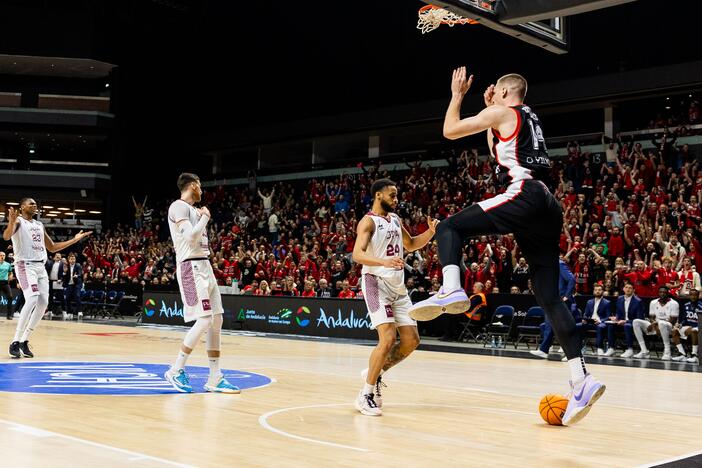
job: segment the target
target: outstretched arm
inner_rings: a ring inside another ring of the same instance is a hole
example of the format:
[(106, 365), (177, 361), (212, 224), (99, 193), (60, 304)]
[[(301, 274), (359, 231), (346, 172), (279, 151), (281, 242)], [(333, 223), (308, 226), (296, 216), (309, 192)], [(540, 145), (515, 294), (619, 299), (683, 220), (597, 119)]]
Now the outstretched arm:
[(429, 229), (417, 236), (413, 237), (409, 234), (403, 226), (401, 227), (402, 231), (403, 247), (409, 251), (415, 251), (422, 248), (431, 240), (435, 233), (436, 227), (438, 224), (438, 220), (434, 219), (430, 219), (429, 224)]

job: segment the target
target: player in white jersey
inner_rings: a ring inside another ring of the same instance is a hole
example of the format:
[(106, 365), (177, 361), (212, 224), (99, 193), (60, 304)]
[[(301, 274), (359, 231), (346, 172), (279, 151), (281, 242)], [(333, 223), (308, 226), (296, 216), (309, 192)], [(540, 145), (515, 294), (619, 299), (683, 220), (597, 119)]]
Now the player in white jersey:
[[(410, 302), (404, 282), (403, 247), (410, 251), (424, 247), (433, 237), (437, 221), (430, 220), (428, 230), (413, 238), (404, 228), (398, 215), (393, 213), (398, 203), (398, 192), (395, 183), (388, 179), (379, 179), (370, 187), (373, 198), (372, 211), (361, 219), (357, 228), (357, 237), (353, 252), (353, 260), (363, 265), (362, 274), (362, 289), (373, 328), (377, 330), (379, 341), (370, 356), (368, 369), (363, 371), (364, 385), (356, 400), (356, 407), (363, 415), (380, 416), (382, 404), (380, 392), (382, 373), (406, 358), (419, 345), (419, 337), (415, 321), (409, 315)], [(401, 340), (396, 342), (398, 332)]]
[(226, 381), (220, 369), (221, 330), (223, 321), (223, 310), (220, 292), (209, 259), (210, 253), (207, 232), (207, 224), (210, 218), (210, 212), (206, 207), (196, 208), (192, 205), (200, 202), (202, 193), (199, 176), (189, 173), (184, 173), (179, 176), (177, 184), (181, 194), (180, 198), (172, 203), (168, 211), (168, 218), (170, 231), (176, 253), (177, 277), (183, 304), (184, 322), (196, 321), (186, 335), (175, 363), (165, 374), (165, 378), (180, 392), (189, 393), (193, 391), (187, 374), (184, 369), (187, 359), (203, 334), (207, 333), (206, 341), (210, 372), (205, 388), (207, 392), (228, 393), (240, 393), (240, 389)]
[(29, 345), (29, 337), (42, 319), (48, 305), (49, 295), (49, 279), (45, 267), (47, 259), (47, 250), (52, 253), (67, 248), (93, 233), (80, 231), (73, 239), (62, 242), (54, 242), (45, 232), (43, 224), (33, 218), (38, 212), (36, 201), (31, 198), (24, 198), (20, 201), (19, 210), (9, 207), (8, 214), (8, 224), (3, 233), (3, 240), (12, 240), (15, 261), (14, 265), (16, 274), (26, 302), (22, 308), (14, 337), (9, 348), (10, 357), (16, 358), (25, 357), (30, 358), (34, 357)]

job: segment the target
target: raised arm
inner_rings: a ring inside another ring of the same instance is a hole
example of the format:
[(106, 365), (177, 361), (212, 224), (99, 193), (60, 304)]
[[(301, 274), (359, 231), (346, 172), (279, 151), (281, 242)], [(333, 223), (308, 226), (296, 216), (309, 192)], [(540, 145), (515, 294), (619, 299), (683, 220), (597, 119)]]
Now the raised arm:
[(12, 206), (8, 210), (8, 224), (3, 232), (3, 238), (5, 241), (9, 241), (17, 228), (17, 218), (19, 214), (19, 210), (15, 210)]
[(81, 230), (74, 237), (74, 238), (67, 241), (59, 242), (54, 242), (47, 233), (44, 234), (45, 246), (48, 251), (52, 253), (62, 250), (70, 246), (75, 244), (84, 238), (91, 235), (92, 231), (85, 232)]

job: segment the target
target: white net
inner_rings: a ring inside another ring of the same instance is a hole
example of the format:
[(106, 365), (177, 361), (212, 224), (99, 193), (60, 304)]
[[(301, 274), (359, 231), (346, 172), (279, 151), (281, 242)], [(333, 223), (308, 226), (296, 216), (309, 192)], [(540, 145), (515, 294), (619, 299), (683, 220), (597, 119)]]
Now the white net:
[(434, 7), (419, 11), (417, 28), (424, 34), (432, 31), (438, 28), (442, 24), (447, 24), (451, 27), (456, 24), (464, 24), (468, 22), (468, 19), (442, 8)]

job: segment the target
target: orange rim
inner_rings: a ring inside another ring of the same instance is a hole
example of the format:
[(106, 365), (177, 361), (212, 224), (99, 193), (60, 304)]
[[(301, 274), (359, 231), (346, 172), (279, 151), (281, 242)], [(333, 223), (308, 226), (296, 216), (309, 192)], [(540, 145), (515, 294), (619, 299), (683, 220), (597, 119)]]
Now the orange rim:
[[(462, 19), (449, 22), (450, 21), (441, 21), (441, 24), (468, 24), (470, 25), (479, 24), (479, 22), (475, 20), (467, 18), (462, 18)], [(441, 7), (432, 4), (428, 4), (420, 8), (418, 12), (421, 13), (429, 10), (442, 9)]]

